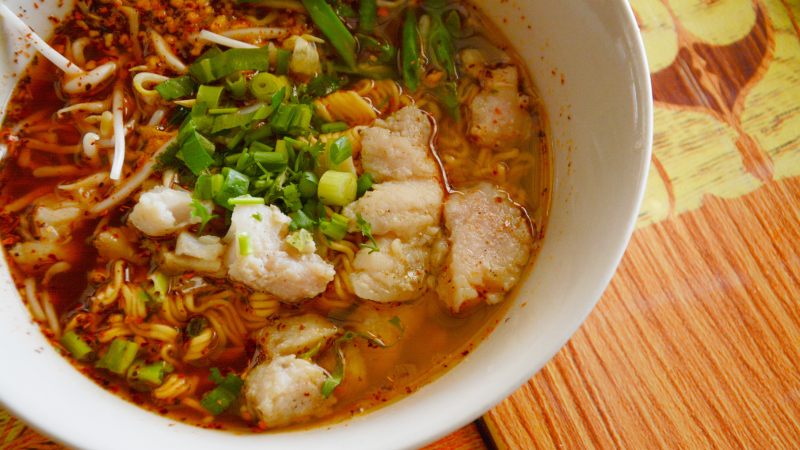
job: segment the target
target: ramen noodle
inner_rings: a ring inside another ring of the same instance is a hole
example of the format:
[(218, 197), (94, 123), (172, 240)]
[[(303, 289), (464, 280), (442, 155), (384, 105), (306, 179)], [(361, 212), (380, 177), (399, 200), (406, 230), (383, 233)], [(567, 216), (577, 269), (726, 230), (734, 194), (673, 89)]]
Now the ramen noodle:
[[(22, 299), (48, 339), (73, 365), (105, 388), (159, 414), (204, 427), (259, 432), (342, 420), (410, 394), (464, 357), (506, 311), (515, 286), (530, 269), (544, 231), (549, 206), (550, 160), (543, 109), (521, 62), (502, 36), (472, 7), (452, 1), (325, 1), (90, 0), (79, 2), (48, 43), (33, 43), (39, 51), (11, 98), (2, 130), (5, 149), (0, 195), (3, 247)], [(8, 19), (29, 41), (36, 38), (20, 24)]]

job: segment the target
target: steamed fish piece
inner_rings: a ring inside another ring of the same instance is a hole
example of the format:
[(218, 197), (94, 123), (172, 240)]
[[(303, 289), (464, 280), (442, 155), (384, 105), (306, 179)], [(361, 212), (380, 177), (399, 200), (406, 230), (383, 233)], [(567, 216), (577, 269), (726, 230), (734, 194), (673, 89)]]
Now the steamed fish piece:
[[(157, 237), (168, 236), (187, 228), (193, 224), (202, 222), (199, 217), (194, 217), (190, 214), (194, 208), (192, 204), (193, 200), (191, 192), (169, 188), (159, 185), (141, 195), (128, 218), (131, 224), (147, 235)], [(214, 208), (210, 201), (201, 202), (209, 212)]]
[(418, 108), (409, 106), (404, 108), (385, 120), (376, 120), (373, 126), (363, 130), (361, 160), (364, 170), (371, 173), (378, 182), (393, 180), (406, 180), (415, 178), (434, 179), (439, 179), (439, 169), (430, 152), (429, 147), (432, 130), (430, 121), (427, 115)]
[(257, 340), (268, 357), (286, 356), (291, 354), (298, 355), (313, 349), (318, 345), (322, 348), (337, 334), (338, 328), (328, 320), (321, 316), (314, 314), (303, 314), (305, 315), (281, 318), (261, 330), (258, 334)]
[(437, 180), (423, 180), (391, 181), (377, 184), (360, 199), (344, 208), (342, 214), (350, 219), (350, 232), (356, 232), (358, 214), (372, 226), (373, 236), (389, 235), (407, 240), (433, 235), (438, 232), (443, 200), (443, 189)]
[(350, 276), (356, 295), (365, 299), (383, 303), (405, 301), (414, 299), (425, 293), (428, 287), (426, 281), (430, 269), (429, 261), (430, 249), (428, 245), (415, 245), (402, 240), (384, 237), (375, 240), (380, 251), (370, 253), (370, 249), (364, 248), (358, 252), (354, 261), (354, 272)]
[[(224, 241), (231, 244), (227, 253), (228, 275), (233, 279), (241, 282), (258, 291), (271, 294), (286, 302), (293, 302), (313, 297), (324, 291), (328, 283), (333, 280), (335, 273), (334, 266), (315, 253), (302, 253), (285, 241), (291, 219), (273, 205), (237, 205), (232, 215), (230, 228)], [(243, 255), (237, 235), (244, 236), (243, 232), (247, 234), (253, 253)], [(260, 221), (255, 218), (260, 217)]]
[(439, 276), (436, 292), (452, 312), (457, 313), (463, 308), (476, 304), (483, 300), (490, 304), (499, 303), (517, 282), (530, 256), (533, 242), (529, 227), (520, 209), (508, 199), (507, 195), (496, 187), (484, 182), (462, 192), (453, 192), (445, 203), (444, 214), (450, 248), (450, 252), (445, 261), (446, 266)]
[(533, 123), (532, 119), (527, 109), (530, 102), (529, 97), (519, 92), (518, 88), (519, 76), (516, 66), (508, 66), (503, 68), (485, 71), (483, 78), (483, 88), (473, 99), (469, 106), (471, 113), (471, 126), (469, 130), (469, 135), (479, 146), (506, 150), (517, 146), (529, 139)]
[(249, 407), (269, 429), (304, 422), (314, 417), (321, 417), (329, 413), (332, 405), (337, 401), (333, 395), (326, 399), (322, 396), (321, 387), (328, 375), (326, 371), (316, 364), (303, 359), (297, 359), (294, 355), (278, 356), (270, 361), (262, 363), (249, 373), (245, 382), (245, 398)]

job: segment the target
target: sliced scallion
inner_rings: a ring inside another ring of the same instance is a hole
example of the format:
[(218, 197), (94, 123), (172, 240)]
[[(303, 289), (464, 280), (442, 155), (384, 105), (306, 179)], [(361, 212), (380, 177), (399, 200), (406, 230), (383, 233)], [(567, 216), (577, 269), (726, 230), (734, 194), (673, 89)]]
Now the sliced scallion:
[(78, 361), (88, 359), (93, 353), (92, 349), (73, 329), (64, 334), (59, 341), (72, 355)]
[(324, 173), (320, 179), (318, 189), (318, 196), (321, 202), (326, 205), (345, 206), (354, 201), (357, 193), (357, 179), (352, 173), (329, 170)]

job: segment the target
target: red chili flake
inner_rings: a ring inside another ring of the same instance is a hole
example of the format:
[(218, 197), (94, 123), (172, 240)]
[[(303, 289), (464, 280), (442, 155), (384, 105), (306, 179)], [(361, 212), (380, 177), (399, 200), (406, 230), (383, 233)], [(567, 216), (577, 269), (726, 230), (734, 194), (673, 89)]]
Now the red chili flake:
[(389, 12), (387, 8), (385, 7), (379, 7), (377, 11), (377, 15), (381, 17), (387, 17), (389, 16)]

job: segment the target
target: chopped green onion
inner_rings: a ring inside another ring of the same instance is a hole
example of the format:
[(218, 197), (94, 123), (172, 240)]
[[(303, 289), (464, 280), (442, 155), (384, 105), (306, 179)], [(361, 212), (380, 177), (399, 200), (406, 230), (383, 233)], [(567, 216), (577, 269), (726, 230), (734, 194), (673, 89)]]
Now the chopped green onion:
[(244, 138), (246, 145), (250, 145), (252, 142), (261, 140), (266, 138), (272, 135), (272, 127), (267, 124), (265, 124), (260, 127), (253, 129), (246, 134)]
[(129, 384), (135, 388), (151, 388), (159, 386), (163, 383), (165, 373), (172, 371), (172, 366), (163, 361), (158, 361), (148, 366), (143, 359), (136, 359), (127, 371), (127, 380)]
[[(218, 415), (230, 406), (239, 396), (244, 383), (240, 378), (232, 373), (228, 373), (224, 379), (222, 379), (218, 386), (204, 396), (200, 403), (202, 407), (214, 415)], [(213, 368), (212, 373), (208, 378), (216, 382), (221, 376), (217, 368)]]
[(262, 222), (263, 218), (260, 212), (252, 215), (253, 218), (259, 222)]
[(341, 136), (332, 143), (328, 155), (332, 163), (337, 166), (343, 162), (348, 158), (352, 156), (352, 147), (349, 138), (346, 136)]
[(248, 130), (242, 128), (242, 129), (238, 130), (234, 136), (228, 142), (226, 146), (227, 150), (232, 150), (244, 139), (246, 135)]
[(201, 85), (198, 89), (198, 91), (196, 99), (198, 103), (204, 103), (208, 109), (213, 109), (218, 107), (220, 101), (221, 95), (224, 89), (224, 86), (215, 86)]
[(208, 83), (219, 79), (239, 70), (255, 70), (263, 72), (269, 70), (269, 52), (268, 45), (264, 47), (255, 49), (242, 49), (238, 48), (230, 49), (207, 58), (203, 59), (199, 59), (193, 64), (189, 68), (190, 73), (198, 80), (202, 83)]
[(237, 237), (239, 246), (239, 251), (240, 255), (245, 256), (250, 255), (254, 253), (251, 241), (249, 232), (238, 232), (240, 233), (235, 233)]
[(169, 292), (170, 286), (170, 278), (162, 272), (158, 271), (154, 271), (149, 277), (152, 281), (154, 285), (155, 292), (159, 294), (158, 296), (160, 300), (164, 300)]
[(73, 329), (64, 334), (59, 341), (72, 355), (77, 361), (88, 359), (92, 356), (93, 350)]
[(356, 197), (357, 189), (357, 178), (351, 173), (328, 170), (322, 176), (319, 181), (318, 194), (320, 201), (326, 205), (345, 206), (354, 201)]
[(262, 197), (253, 197), (249, 195), (245, 195), (239, 197), (233, 198), (228, 200), (228, 203), (232, 205), (256, 205), (265, 203), (265, 199)]
[(330, 6), (323, 0), (301, 0), (303, 4), (306, 8), (315, 24), (319, 27), (348, 66), (353, 67), (356, 65), (356, 56), (355, 51), (356, 43), (355, 39)]
[(281, 80), (275, 75), (265, 72), (260, 72), (251, 79), (249, 88), (251, 92), (258, 100), (266, 102), (271, 100), (273, 95), (280, 90), (284, 86)]
[(229, 107), (231, 108), (217, 108), (209, 109), (208, 112), (209, 115), (217, 115), (234, 113), (238, 111), (238, 108), (234, 107)]
[(277, 172), (286, 168), (288, 164), (288, 160), (287, 155), (275, 152), (257, 152), (252, 154), (251, 159), (254, 164), (259, 164), (265, 169), (270, 172)]
[(305, 198), (312, 198), (316, 196), (319, 183), (318, 177), (312, 172), (307, 171), (302, 174), (300, 179), (298, 183), (298, 188), (301, 195)]
[(343, 131), (349, 128), (346, 122), (335, 122), (331, 123), (325, 123), (320, 126), (320, 131), (323, 133), (330, 133), (334, 132)]
[(187, 167), (197, 176), (215, 161), (209, 154), (214, 152), (214, 144), (195, 130), (193, 130), (186, 139), (181, 146), (181, 155)]
[(230, 91), (233, 98), (239, 100), (243, 99), (246, 93), (247, 89), (247, 84), (246, 80), (241, 71), (237, 71), (230, 74), (226, 77), (225, 82), (227, 87)]
[(419, 86), (420, 78), (420, 62), (419, 49), (420, 43), (415, 14), (412, 9), (409, 8), (405, 22), (403, 26), (402, 53), (402, 64), (403, 78), (406, 85), (412, 92), (415, 92)]
[(191, 338), (195, 337), (199, 335), (204, 331), (208, 324), (207, 320), (203, 317), (196, 317), (191, 319), (187, 326), (185, 330), (188, 337)]
[(318, 354), (322, 347), (322, 345), (325, 341), (325, 339), (320, 339), (314, 347), (298, 355), (298, 359), (304, 359), (309, 361)]
[(373, 33), (377, 16), (377, 7), (376, 0), (360, 0), (359, 17), (359, 29), (362, 33), (369, 34)]
[(107, 369), (112, 372), (121, 375), (126, 372), (134, 360), (140, 346), (134, 342), (129, 342), (122, 338), (118, 337), (114, 339), (106, 352), (96, 364), (95, 367), (100, 368)]
[(235, 205), (230, 205), (228, 202), (229, 199), (241, 196), (247, 194), (250, 182), (249, 177), (235, 170), (226, 167), (222, 169), (225, 179), (221, 186), (219, 191), (214, 198), (214, 202), (233, 211)]
[(170, 79), (156, 85), (155, 89), (165, 101), (172, 101), (193, 94), (197, 88), (197, 83), (188, 75), (184, 75), (179, 77)]
[(359, 198), (365, 194), (368, 190), (372, 188), (373, 184), (375, 184), (376, 180), (370, 172), (365, 172), (362, 176), (358, 178), (357, 183), (357, 197)]
[(288, 74), (291, 53), (289, 50), (279, 49), (277, 50), (276, 67), (276, 73), (279, 75), (284, 75)]
[(290, 232), (300, 229), (310, 229), (314, 227), (314, 222), (310, 219), (308, 215), (301, 210), (298, 210), (295, 214), (288, 228)]
[(201, 203), (198, 199), (193, 199), (191, 205), (193, 208), (189, 215), (193, 218), (198, 216), (201, 220), (201, 225), (197, 233), (199, 235), (201, 234), (203, 229), (208, 222), (213, 219), (219, 217), (216, 215), (211, 215), (211, 211), (208, 210), (205, 205)]
[(319, 230), (326, 236), (335, 241), (342, 240), (346, 235), (348, 227), (348, 221), (345, 217), (343, 222), (335, 216), (344, 217), (336, 214), (329, 220), (322, 219), (319, 223)]

